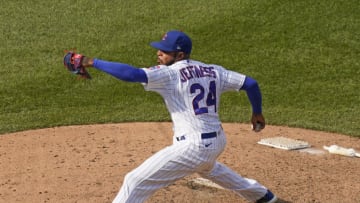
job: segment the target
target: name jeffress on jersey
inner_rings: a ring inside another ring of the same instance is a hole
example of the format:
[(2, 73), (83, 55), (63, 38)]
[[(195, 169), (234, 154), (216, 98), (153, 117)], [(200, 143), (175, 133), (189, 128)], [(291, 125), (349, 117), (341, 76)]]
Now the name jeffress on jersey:
[(193, 66), (187, 66), (187, 67), (180, 69), (180, 76), (181, 82), (185, 82), (188, 80), (195, 78), (209, 77), (216, 78), (216, 72), (214, 71), (214, 67)]

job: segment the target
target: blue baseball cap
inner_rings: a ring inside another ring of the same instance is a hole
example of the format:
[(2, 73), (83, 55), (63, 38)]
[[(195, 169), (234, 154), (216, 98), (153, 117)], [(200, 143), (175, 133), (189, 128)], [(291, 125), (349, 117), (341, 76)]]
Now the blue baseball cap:
[(161, 41), (155, 42), (151, 42), (150, 44), (152, 47), (162, 51), (171, 52), (175, 51), (178, 52), (184, 52), (190, 55), (192, 47), (192, 42), (190, 38), (185, 33), (180, 31), (173, 30), (168, 32), (163, 36), (163, 37)]

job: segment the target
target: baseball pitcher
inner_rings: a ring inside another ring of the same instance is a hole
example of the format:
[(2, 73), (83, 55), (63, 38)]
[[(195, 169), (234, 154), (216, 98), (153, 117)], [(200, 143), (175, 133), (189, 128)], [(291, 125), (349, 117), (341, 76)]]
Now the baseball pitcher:
[(158, 65), (146, 68), (137, 68), (127, 64), (107, 61), (95, 58), (86, 57), (80, 54), (69, 52), (64, 56), (64, 64), (72, 73), (77, 74), (85, 78), (91, 78), (85, 68), (93, 67), (124, 81), (141, 83), (147, 91), (154, 91), (161, 95), (170, 114), (173, 124), (173, 144), (156, 153), (139, 166), (127, 174), (121, 187), (112, 203), (140, 203), (145, 201), (156, 191), (184, 177), (195, 173), (218, 184), (223, 187), (233, 191), (250, 202), (263, 203), (273, 203), (277, 201), (277, 197), (268, 189), (255, 180), (243, 177), (223, 164), (218, 162), (217, 159), (224, 149), (226, 144), (226, 136), (222, 128), (219, 116), (220, 95), (226, 91), (246, 91), (252, 107), (252, 116), (251, 120), (254, 131), (258, 132), (265, 127), (265, 120), (262, 114), (262, 97), (257, 81), (243, 74), (228, 70), (221, 66), (213, 64), (208, 64), (190, 59), (192, 47), (192, 42), (188, 35), (180, 31), (173, 30), (166, 33), (160, 41), (150, 43), (157, 51), (157, 59)]

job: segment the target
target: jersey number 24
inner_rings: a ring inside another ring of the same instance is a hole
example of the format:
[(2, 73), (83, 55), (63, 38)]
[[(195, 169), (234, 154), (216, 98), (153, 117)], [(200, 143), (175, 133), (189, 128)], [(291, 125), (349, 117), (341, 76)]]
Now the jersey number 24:
[[(195, 83), (190, 86), (190, 93), (193, 94), (197, 92), (197, 90), (199, 90), (197, 94), (194, 98), (192, 102), (193, 107), (195, 114), (196, 115), (205, 114), (203, 113), (208, 113), (208, 107), (213, 106), (214, 106), (215, 113), (216, 111), (217, 113), (216, 103), (217, 99), (216, 98), (216, 85), (215, 81), (211, 81), (207, 90), (201, 84), (197, 83)], [(201, 101), (206, 100), (205, 102), (206, 106), (200, 106), (201, 102)]]

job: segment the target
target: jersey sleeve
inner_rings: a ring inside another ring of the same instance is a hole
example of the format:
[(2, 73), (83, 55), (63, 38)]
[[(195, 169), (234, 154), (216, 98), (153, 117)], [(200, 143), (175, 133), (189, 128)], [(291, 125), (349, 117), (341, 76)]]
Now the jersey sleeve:
[(160, 65), (149, 68), (143, 68), (146, 74), (148, 79), (148, 83), (142, 83), (145, 89), (145, 90), (149, 91), (162, 92), (162, 90), (169, 88), (173, 82), (176, 78), (176, 74), (172, 73), (174, 72), (166, 66)]
[(222, 84), (222, 90), (225, 91), (230, 91), (232, 90), (239, 91), (242, 86), (243, 86), (246, 76), (244, 75), (243, 74), (228, 70), (222, 68), (221, 70)]

